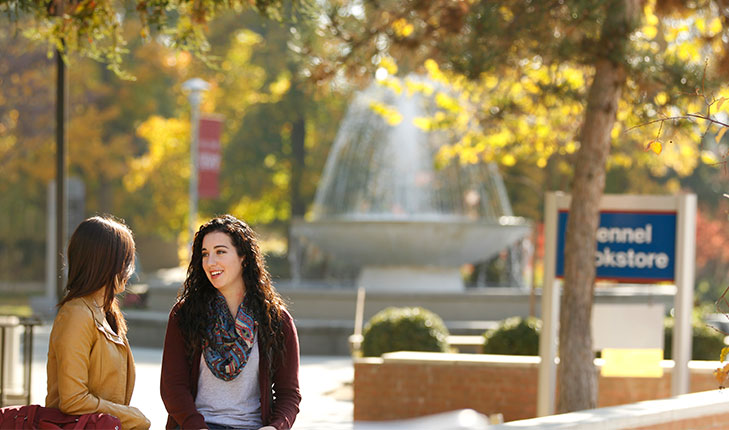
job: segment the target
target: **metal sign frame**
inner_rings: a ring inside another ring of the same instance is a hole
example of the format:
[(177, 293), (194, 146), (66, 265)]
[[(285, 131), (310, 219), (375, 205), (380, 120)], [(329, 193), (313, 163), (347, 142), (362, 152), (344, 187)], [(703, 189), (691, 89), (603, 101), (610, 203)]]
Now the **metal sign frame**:
[[(674, 365), (671, 381), (671, 394), (674, 396), (687, 393), (689, 389), (688, 362), (691, 356), (691, 313), (693, 306), (695, 260), (696, 194), (679, 194), (672, 196), (644, 195), (603, 195), (600, 204), (600, 211), (651, 212), (676, 213), (675, 271), (673, 279), (676, 286), (676, 292), (674, 300), (674, 316), (675, 320), (673, 342), (672, 346)], [(553, 415), (555, 411), (556, 365), (561, 282), (556, 282), (557, 238), (558, 212), (569, 209), (571, 196), (560, 192), (548, 192), (545, 201), (545, 237), (544, 282), (542, 293), (542, 318), (543, 322), (539, 348), (541, 360), (539, 367), (537, 401), (537, 416)]]

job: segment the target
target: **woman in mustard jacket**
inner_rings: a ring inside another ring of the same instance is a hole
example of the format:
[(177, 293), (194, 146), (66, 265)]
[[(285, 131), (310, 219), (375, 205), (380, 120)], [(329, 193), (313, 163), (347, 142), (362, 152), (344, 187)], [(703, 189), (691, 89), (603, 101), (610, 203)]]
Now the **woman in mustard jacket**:
[(123, 224), (106, 217), (92, 217), (82, 222), (73, 234), (68, 244), (68, 279), (65, 296), (61, 301), (50, 335), (47, 368), (47, 389), (46, 406), (60, 409), (64, 413), (74, 415), (93, 413), (106, 413), (120, 418), (123, 429), (148, 429), (151, 423), (138, 409), (129, 405), (135, 382), (135, 365), (126, 335), (126, 323), (114, 295), (124, 291), (126, 284), (133, 272), (135, 247), (131, 231)]

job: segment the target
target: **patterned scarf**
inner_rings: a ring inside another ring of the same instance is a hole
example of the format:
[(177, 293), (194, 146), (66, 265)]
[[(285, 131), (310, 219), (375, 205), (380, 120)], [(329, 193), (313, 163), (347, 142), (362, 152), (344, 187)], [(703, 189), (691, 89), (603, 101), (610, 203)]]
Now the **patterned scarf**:
[(245, 366), (249, 357), (253, 345), (255, 330), (255, 320), (246, 311), (245, 300), (239, 307), (235, 321), (230, 314), (226, 300), (219, 292), (211, 304), (210, 311), (214, 318), (213, 324), (208, 328), (208, 335), (203, 341), (203, 352), (206, 363), (213, 375), (222, 380), (229, 381), (237, 377)]

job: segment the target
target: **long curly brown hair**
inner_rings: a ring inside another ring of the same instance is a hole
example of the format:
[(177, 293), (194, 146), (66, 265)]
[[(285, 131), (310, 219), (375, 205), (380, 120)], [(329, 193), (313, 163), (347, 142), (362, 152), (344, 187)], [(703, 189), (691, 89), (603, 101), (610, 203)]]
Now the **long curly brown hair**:
[(201, 226), (194, 238), (191, 259), (183, 286), (177, 298), (179, 308), (177, 313), (180, 329), (185, 339), (189, 361), (196, 354), (200, 353), (204, 339), (212, 322), (213, 316), (210, 311), (210, 305), (215, 298), (217, 291), (206, 276), (202, 266), (202, 244), (204, 236), (213, 232), (222, 232), (228, 235), (236, 249), (238, 256), (243, 258), (242, 276), (246, 289), (245, 301), (258, 323), (258, 338), (271, 364), (273, 353), (284, 353), (284, 342), (282, 330), (282, 318), (286, 305), (271, 283), (255, 233), (246, 223), (230, 215), (224, 215), (213, 219)]

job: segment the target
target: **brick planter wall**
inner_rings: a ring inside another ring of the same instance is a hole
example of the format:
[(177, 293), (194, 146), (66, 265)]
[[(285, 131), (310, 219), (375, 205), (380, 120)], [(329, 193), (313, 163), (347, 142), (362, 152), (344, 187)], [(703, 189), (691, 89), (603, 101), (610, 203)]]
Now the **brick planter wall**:
[[(398, 352), (384, 355), (380, 358), (357, 359), (354, 363), (354, 421), (371, 421), (401, 419), (466, 408), (470, 408), (487, 415), (502, 413), (505, 422), (536, 417), (536, 407), (539, 357), (468, 354), (453, 354)], [(670, 379), (672, 362), (664, 361), (664, 374), (662, 378), (599, 378), (598, 404), (602, 407), (670, 397)], [(715, 362), (691, 362), (691, 392), (717, 389), (717, 384), (711, 372), (719, 364)]]

